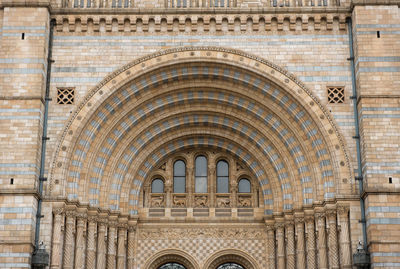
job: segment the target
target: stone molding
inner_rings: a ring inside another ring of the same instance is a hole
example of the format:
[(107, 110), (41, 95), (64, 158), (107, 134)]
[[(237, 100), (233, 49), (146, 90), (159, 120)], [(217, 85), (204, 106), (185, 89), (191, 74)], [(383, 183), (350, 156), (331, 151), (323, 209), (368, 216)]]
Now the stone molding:
[[(67, 32), (87, 32), (90, 26), (92, 32), (100, 32), (100, 23), (104, 22), (105, 32), (113, 32), (112, 23), (117, 20), (116, 32), (139, 32), (143, 33), (166, 32), (181, 32), (183, 33), (187, 31), (195, 33), (202, 29), (203, 32), (235, 32), (236, 29), (243, 33), (248, 32), (258, 33), (256, 32), (284, 31), (283, 25), (287, 23), (290, 31), (295, 31), (297, 23), (300, 19), (301, 25), (301, 31), (320, 31), (323, 24), (326, 31), (330, 31), (334, 30), (334, 22), (338, 22), (338, 30), (346, 30), (346, 18), (350, 16), (350, 13), (346, 11), (339, 12), (335, 9), (332, 13), (324, 11), (318, 14), (307, 13), (285, 14), (246, 14), (246, 16), (239, 14), (220, 14), (211, 15), (207, 14), (179, 15), (162, 15), (158, 14), (150, 15), (146, 14), (128, 15), (68, 14), (61, 14), (53, 15), (52, 18), (56, 20), (56, 32), (64, 32), (66, 24), (68, 29)], [(309, 30), (309, 22), (313, 21), (313, 28)], [(251, 28), (247, 27), (250, 20)]]

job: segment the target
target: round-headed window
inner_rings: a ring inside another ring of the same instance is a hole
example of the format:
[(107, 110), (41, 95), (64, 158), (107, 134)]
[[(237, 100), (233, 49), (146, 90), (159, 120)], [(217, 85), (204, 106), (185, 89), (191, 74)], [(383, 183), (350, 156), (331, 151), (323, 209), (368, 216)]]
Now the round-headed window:
[(159, 269), (186, 269), (183, 265), (176, 263), (167, 263), (163, 265), (158, 268)]
[(164, 183), (162, 179), (157, 178), (152, 181), (151, 188), (151, 192), (154, 193), (163, 193), (164, 191)]
[(234, 263), (225, 263), (217, 267), (217, 269), (244, 269), (244, 267), (238, 264)]
[(241, 193), (250, 193), (251, 191), (251, 185), (250, 180), (249, 180), (245, 178), (241, 179), (240, 180), (238, 186), (238, 192)]

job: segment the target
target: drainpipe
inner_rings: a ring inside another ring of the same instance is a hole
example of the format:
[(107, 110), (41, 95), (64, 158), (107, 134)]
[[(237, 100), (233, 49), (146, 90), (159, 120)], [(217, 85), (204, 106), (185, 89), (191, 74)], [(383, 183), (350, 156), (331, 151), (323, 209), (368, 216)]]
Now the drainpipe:
[(363, 240), (363, 244), (359, 243), (357, 248), (357, 252), (353, 255), (353, 259), (354, 265), (358, 268), (369, 268), (370, 261), (369, 256), (368, 249), (366, 224), (365, 209), (365, 204), (363, 196), (364, 189), (363, 186), (363, 178), (362, 174), (361, 153), (360, 138), (359, 127), (359, 116), (357, 104), (358, 104), (358, 99), (356, 87), (355, 64), (354, 60), (353, 41), (352, 26), (352, 22), (351, 18), (347, 18), (348, 26), (349, 44), (350, 54), (350, 58), (347, 59), (351, 62), (352, 88), (352, 94), (351, 99), (353, 99), (353, 105), (355, 125), (355, 136), (353, 137), (356, 141), (357, 161), (357, 172), (358, 176), (355, 178), (359, 183), (360, 199), (361, 217), (360, 221), (362, 225)]
[(49, 255), (46, 251), (43, 243), (39, 243), (40, 225), (41, 218), (43, 217), (41, 212), (42, 206), (43, 182), (48, 179), (44, 177), (45, 165), (46, 142), (50, 139), (47, 136), (48, 111), (49, 103), (52, 99), (49, 97), (50, 85), (51, 67), (52, 61), (53, 30), (55, 23), (54, 19), (50, 21), (49, 37), (48, 44), (47, 67), (46, 84), (44, 105), (43, 130), (42, 136), (41, 155), (40, 166), (39, 179), (38, 194), (39, 194), (37, 210), (36, 218), (35, 237), (35, 249), (32, 256), (32, 268), (44, 268), (49, 265)]

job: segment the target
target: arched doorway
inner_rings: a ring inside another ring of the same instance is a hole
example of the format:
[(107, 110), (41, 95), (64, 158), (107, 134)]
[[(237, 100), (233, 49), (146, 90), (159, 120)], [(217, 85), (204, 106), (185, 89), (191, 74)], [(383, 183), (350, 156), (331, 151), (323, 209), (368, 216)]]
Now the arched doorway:
[[(158, 223), (137, 232), (138, 244), (153, 250), (138, 247), (136, 255), (121, 243), (118, 251), (127, 253), (129, 263), (146, 264), (144, 268), (158, 269), (162, 266), (180, 264), (189, 269), (194, 267), (173, 257), (147, 263), (153, 253), (167, 249), (181, 249), (192, 256), (199, 248), (204, 251), (192, 259), (202, 260), (209, 254), (208, 247), (215, 247), (215, 252), (231, 248), (242, 249), (252, 257), (246, 263), (227, 255), (220, 259), (212, 259), (206, 268), (213, 269), (233, 262), (247, 269), (267, 267), (264, 253), (278, 253), (268, 257), (268, 264), (274, 265), (278, 256), (278, 264), (284, 264), (286, 254), (291, 263), (295, 261), (295, 232), (301, 233), (302, 253), (311, 252), (316, 249), (315, 236), (319, 235), (324, 257), (328, 256), (326, 244), (330, 243), (329, 254), (338, 262), (337, 238), (336, 193), (339, 189), (342, 196), (351, 193), (353, 187), (348, 183), (352, 173), (343, 141), (327, 110), (311, 92), (287, 72), (265, 60), (237, 51), (215, 48), (189, 48), (166, 51), (140, 59), (115, 72), (90, 92), (72, 116), (62, 135), (52, 170), (49, 191), (51, 196), (63, 195), (102, 209), (102, 213), (92, 212), (97, 218), (89, 234), (94, 243), (96, 226), (101, 232), (101, 254), (115, 251), (116, 236), (105, 236), (106, 229), (112, 234), (120, 233), (134, 244), (135, 227), (129, 221), (140, 216), (142, 223)], [(66, 253), (73, 253), (74, 211), (70, 209), (66, 221)], [(240, 219), (232, 229), (217, 226), (219, 218), (232, 224)], [(258, 226), (250, 230), (241, 225), (251, 218)], [(329, 221), (330, 236), (322, 236)], [(315, 254), (310, 259), (309, 268), (316, 264)], [(321, 232), (315, 233), (315, 219)], [(305, 228), (312, 233), (306, 238), (304, 234)], [(106, 251), (104, 242), (105, 238), (109, 240)], [(170, 225), (174, 220), (183, 225)], [(204, 225), (214, 221), (215, 227)], [(103, 223), (103, 216), (110, 219)], [(350, 237), (343, 231), (343, 238)], [(112, 216), (105, 210), (113, 210)], [(265, 223), (269, 231), (266, 237)], [(128, 235), (125, 226), (130, 226)], [(254, 242), (254, 250), (249, 242)]]

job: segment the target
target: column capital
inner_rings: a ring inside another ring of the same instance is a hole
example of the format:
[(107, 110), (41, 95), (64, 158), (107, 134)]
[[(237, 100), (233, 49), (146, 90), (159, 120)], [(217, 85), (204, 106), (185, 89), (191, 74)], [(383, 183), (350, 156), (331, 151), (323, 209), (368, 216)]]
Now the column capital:
[(314, 215), (305, 215), (304, 219), (306, 223), (314, 222), (315, 218), (314, 219)]
[(295, 217), (294, 221), (296, 225), (297, 224), (301, 224), (304, 223), (305, 220), (303, 216), (299, 217)]
[(76, 213), (76, 218), (79, 220), (86, 220), (88, 217), (86, 213), (82, 213), (78, 212), (80, 213)]
[(53, 214), (56, 215), (61, 215), (65, 213), (65, 209), (62, 207), (58, 207), (60, 208), (53, 208)]
[(328, 217), (329, 221), (337, 220), (336, 219), (337, 213), (336, 209), (330, 209), (326, 211), (326, 216)]
[(66, 217), (75, 218), (77, 214), (76, 211), (72, 210), (66, 210), (65, 213)]
[(349, 206), (343, 205), (339, 205), (337, 208), (337, 213), (341, 216), (345, 215), (347, 217), (348, 214), (350, 210)]
[(324, 217), (326, 216), (325, 212), (318, 212), (315, 214), (315, 218), (318, 219), (326, 218)]

